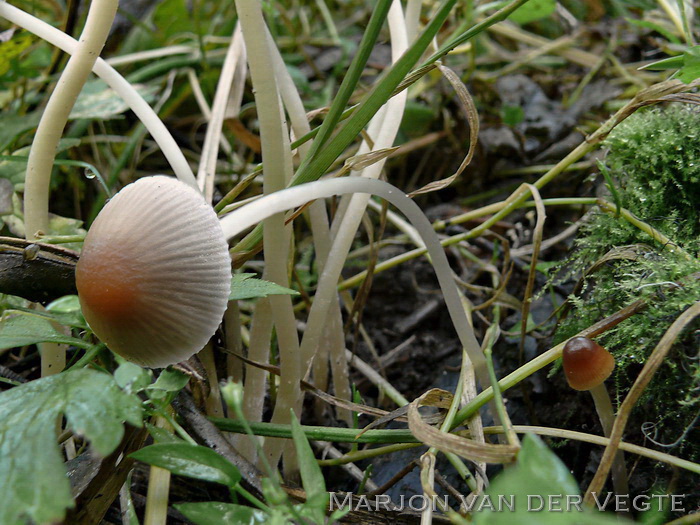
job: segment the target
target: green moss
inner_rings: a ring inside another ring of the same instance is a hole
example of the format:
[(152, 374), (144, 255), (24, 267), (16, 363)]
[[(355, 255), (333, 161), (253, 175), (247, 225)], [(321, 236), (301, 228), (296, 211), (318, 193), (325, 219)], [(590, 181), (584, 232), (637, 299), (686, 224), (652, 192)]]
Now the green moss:
[[(638, 299), (644, 299), (648, 305), (645, 310), (606, 332), (597, 339), (615, 355), (617, 364), (614, 380), (619, 399), (624, 396), (662, 336), (681, 312), (700, 298), (700, 281), (693, 274), (700, 271), (700, 261), (686, 259), (670, 252), (622, 219), (599, 212), (593, 214), (581, 229), (574, 252), (565, 265), (567, 277), (583, 278), (583, 284), (579, 293), (571, 297), (572, 309), (557, 331), (557, 342), (567, 338)], [(663, 233), (696, 257), (700, 246), (700, 221), (697, 209), (700, 204), (700, 112), (679, 106), (663, 110), (653, 109), (635, 114), (617, 128), (605, 143), (609, 150), (604, 162), (615, 181), (622, 205)], [(652, 424), (656, 441), (667, 443), (676, 441), (694, 421), (700, 409), (700, 365), (698, 361), (698, 320), (685, 330), (639, 401), (636, 410), (637, 415)], [(700, 455), (698, 440), (684, 439), (671, 452), (698, 459)]]

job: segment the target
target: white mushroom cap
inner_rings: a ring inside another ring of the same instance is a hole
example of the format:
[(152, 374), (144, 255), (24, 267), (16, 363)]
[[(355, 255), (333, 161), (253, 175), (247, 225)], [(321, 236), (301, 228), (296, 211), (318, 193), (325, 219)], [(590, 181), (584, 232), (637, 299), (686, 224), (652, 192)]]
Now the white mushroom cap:
[(227, 243), (216, 215), (212, 208), (196, 190), (173, 178), (164, 176), (144, 177), (125, 187), (105, 205), (88, 232), (76, 271), (76, 281), (83, 313), (92, 330), (110, 349), (129, 360), (146, 367), (163, 367), (188, 359), (205, 345), (216, 330), (225, 312), (230, 291), (231, 263)]

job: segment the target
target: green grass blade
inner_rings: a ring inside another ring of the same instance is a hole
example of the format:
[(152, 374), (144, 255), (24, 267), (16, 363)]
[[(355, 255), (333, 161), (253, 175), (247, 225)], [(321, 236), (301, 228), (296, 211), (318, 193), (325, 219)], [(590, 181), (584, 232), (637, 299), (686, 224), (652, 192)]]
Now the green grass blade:
[(363, 34), (358, 49), (342, 82), (326, 117), (318, 130), (314, 143), (305, 160), (304, 165), (310, 161), (328, 140), (346, 108), (347, 104), (356, 88), (387, 16), (392, 0), (379, 0), (371, 16), (366, 29)]

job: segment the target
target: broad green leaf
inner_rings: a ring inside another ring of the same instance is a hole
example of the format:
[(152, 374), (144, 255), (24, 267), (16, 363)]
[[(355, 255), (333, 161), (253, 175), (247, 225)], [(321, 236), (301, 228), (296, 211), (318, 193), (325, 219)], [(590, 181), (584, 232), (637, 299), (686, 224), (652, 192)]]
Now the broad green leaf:
[(472, 509), (476, 525), (571, 525), (582, 523), (589, 525), (611, 525), (619, 523), (613, 515), (593, 511), (583, 506), (578, 485), (567, 468), (551, 450), (536, 435), (527, 435), (523, 441), (516, 465), (504, 471), (494, 480), (486, 491), (483, 499), (475, 502)]
[(23, 32), (17, 35), (11, 34), (9, 38), (0, 42), (0, 77), (10, 70), (12, 60), (20, 56), (22, 52), (30, 46), (34, 39), (32, 34)]
[(228, 300), (243, 300), (264, 297), (271, 295), (299, 295), (298, 292), (264, 280), (253, 278), (254, 274), (248, 273), (234, 274), (231, 284), (231, 292)]
[(85, 329), (89, 328), (82, 314), (78, 296), (76, 295), (66, 295), (50, 303), (46, 308), (47, 312), (60, 323), (65, 325)]
[(151, 371), (143, 368), (133, 363), (127, 362), (123, 362), (114, 373), (114, 377), (119, 387), (129, 392), (138, 392), (150, 385), (153, 375)]
[(693, 46), (686, 50), (683, 55), (683, 67), (679, 70), (677, 78), (685, 83), (689, 83), (700, 77), (700, 46)]
[(421, 137), (429, 132), (431, 125), (436, 118), (436, 112), (434, 108), (424, 103), (412, 101), (407, 101), (400, 127), (401, 131), (411, 138)]
[[(114, 118), (127, 111), (129, 107), (120, 96), (115, 93), (103, 80), (94, 80), (86, 83), (83, 88), (70, 114), (70, 119), (97, 119), (102, 120)], [(145, 100), (149, 102), (153, 101), (158, 90), (157, 86), (148, 86), (136, 84), (133, 86)]]
[(187, 4), (185, 0), (165, 0), (158, 5), (153, 14), (153, 23), (165, 42), (174, 36), (180, 33), (196, 33), (196, 27), (191, 12), (187, 9)]
[(12, 140), (21, 134), (37, 126), (41, 116), (41, 111), (36, 111), (23, 115), (7, 115), (2, 117), (2, 126), (0, 126), (0, 153), (4, 152)]
[(509, 19), (518, 24), (525, 24), (548, 17), (554, 13), (556, 6), (556, 0), (531, 0), (516, 10), (509, 16)]
[(178, 392), (189, 382), (189, 376), (183, 373), (173, 369), (164, 369), (153, 384), (149, 388), (149, 390), (162, 390), (168, 392)]
[(61, 414), (65, 415), (68, 428), (90, 440), (92, 449), (102, 457), (112, 452), (122, 439), (124, 421), (136, 426), (142, 425), (141, 403), (138, 398), (119, 389), (112, 376), (90, 369), (78, 369), (37, 380), (0, 393), (0, 508), (0, 522), (4, 525), (23, 525), (29, 520), (36, 523), (60, 522), (64, 517), (65, 509), (73, 506), (69, 483), (57, 442), (56, 422)]
[(79, 299), (77, 295), (67, 295), (62, 297), (51, 302), (46, 308), (49, 311), (56, 313), (68, 313), (79, 312), (81, 309)]
[(153, 438), (156, 444), (163, 443), (184, 443), (184, 441), (176, 436), (172, 433), (162, 428), (156, 426), (149, 423), (145, 423), (147, 429), (149, 433)]
[(235, 466), (214, 451), (206, 447), (184, 443), (162, 443), (146, 447), (131, 454), (131, 458), (168, 470), (174, 474), (222, 484), (232, 487), (241, 479), (241, 475)]
[[(24, 186), (25, 175), (30, 146), (26, 146), (18, 149), (8, 156), (4, 156), (0, 161), (0, 178), (8, 179), (14, 186), (16, 190), (22, 190)], [(81, 139), (69, 138), (64, 138), (59, 141), (57, 149), (57, 154), (77, 146), (81, 143)], [(38, 120), (27, 128), (30, 129), (38, 124)], [(33, 123), (33, 118), (29, 115), (28, 119)], [(0, 131), (0, 140), (2, 140), (2, 131)], [(5, 121), (3, 116), (3, 127)], [(12, 118), (12, 116), (6, 118)]]
[(6, 312), (4, 317), (0, 322), (0, 350), (44, 342), (50, 342), (68, 344), (87, 349), (92, 345), (80, 339), (65, 335), (54, 328), (48, 318), (30, 313), (17, 311)]
[(228, 525), (252, 525), (260, 523), (268, 523), (268, 516), (261, 510), (241, 505), (218, 502), (204, 502), (202, 503), (183, 503), (174, 505), (175, 508), (196, 525), (209, 525), (213, 524)]

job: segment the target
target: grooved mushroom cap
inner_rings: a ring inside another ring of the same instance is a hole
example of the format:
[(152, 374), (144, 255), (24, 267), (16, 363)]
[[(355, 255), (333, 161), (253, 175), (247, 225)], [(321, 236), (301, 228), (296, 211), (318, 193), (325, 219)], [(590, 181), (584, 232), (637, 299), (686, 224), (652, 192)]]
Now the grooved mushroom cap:
[(143, 178), (125, 187), (105, 205), (88, 232), (76, 270), (76, 282), (83, 314), (93, 331), (110, 349), (129, 360), (146, 367), (164, 367), (187, 359), (204, 346), (218, 327), (227, 305), (230, 290), (231, 264), (227, 243), (215, 212), (195, 189), (171, 177), (154, 176)]
[(589, 390), (603, 383), (611, 374), (615, 366), (614, 357), (604, 348), (591, 339), (584, 337), (574, 337), (567, 342), (562, 352), (563, 366), (567, 381), (574, 390)]

